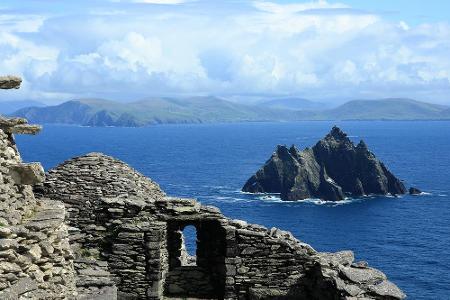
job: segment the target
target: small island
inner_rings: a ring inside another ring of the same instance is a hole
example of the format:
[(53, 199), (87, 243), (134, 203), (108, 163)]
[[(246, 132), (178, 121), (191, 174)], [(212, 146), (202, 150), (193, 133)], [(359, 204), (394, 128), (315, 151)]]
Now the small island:
[(402, 181), (393, 175), (386, 167), (368, 148), (363, 140), (356, 146), (340, 128), (334, 126), (330, 132), (314, 146), (301, 151), (295, 146), (287, 147), (283, 145), (279, 145), (268, 161), (246, 183), (242, 189), (243, 192), (256, 193), (280, 193), (281, 199), (288, 201), (317, 198), (329, 201), (338, 201), (350, 197), (360, 197), (366, 195), (394, 195), (405, 194), (407, 191)]

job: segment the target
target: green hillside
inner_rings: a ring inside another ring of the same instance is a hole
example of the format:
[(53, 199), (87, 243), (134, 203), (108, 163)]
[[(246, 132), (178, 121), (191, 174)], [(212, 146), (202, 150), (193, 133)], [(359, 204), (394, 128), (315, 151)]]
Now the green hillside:
[(417, 120), (440, 119), (443, 117), (442, 112), (449, 107), (440, 105), (427, 103), (409, 99), (403, 99), (391, 98), (393, 99), (369, 100), (356, 100), (350, 101), (334, 109), (326, 111), (317, 115), (317, 119), (330, 120)]
[(164, 98), (154, 98), (131, 103), (122, 103), (98, 99), (88, 99), (69, 101), (59, 105), (41, 108), (35, 107), (25, 108), (17, 111), (13, 115), (27, 118), (30, 122), (41, 123), (76, 124), (90, 126), (142, 126), (167, 123), (201, 123), (224, 122), (269, 121), (282, 121), (299, 119), (299, 112), (271, 109), (234, 103), (213, 97), (195, 97), (186, 99)]
[(131, 103), (124, 103), (98, 99), (86, 99), (69, 101), (56, 106), (38, 107), (30, 107), (21, 109), (10, 115), (25, 117), (31, 122), (45, 124), (45, 123), (72, 124), (88, 126), (126, 126), (133, 127), (172, 123), (206, 123), (231, 122), (282, 121), (318, 120), (431, 120), (450, 119), (450, 107), (422, 102), (408, 99), (356, 100), (348, 102), (336, 108), (327, 110), (298, 110), (274, 108), (259, 104), (253, 105), (247, 105), (236, 103), (213, 97), (192, 97), (183, 99), (171, 98), (153, 98)]

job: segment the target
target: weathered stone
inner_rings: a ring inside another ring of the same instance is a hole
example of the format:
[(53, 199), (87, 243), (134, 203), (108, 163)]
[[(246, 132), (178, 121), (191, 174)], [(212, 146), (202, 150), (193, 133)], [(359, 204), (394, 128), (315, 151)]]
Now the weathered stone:
[(342, 267), (340, 270), (343, 275), (349, 280), (355, 283), (376, 283), (386, 279), (386, 276), (380, 271), (376, 269), (370, 268), (360, 268), (346, 267)]
[(39, 261), (41, 259), (42, 253), (41, 248), (36, 244), (35, 244), (28, 250), (28, 254), (30, 258), (34, 261)]
[(33, 185), (44, 182), (45, 176), (44, 170), (40, 163), (31, 163), (27, 164), (23, 164), (13, 165), (9, 166), (9, 174), (14, 181), (16, 185)]
[(6, 227), (0, 227), (0, 238), (6, 238), (11, 235), (11, 229)]
[(7, 274), (8, 273), (12, 273), (16, 274), (21, 272), (21, 268), (17, 264), (9, 262), (0, 262), (0, 271), (2, 271), (1, 273)]
[[(74, 272), (72, 264), (71, 250), (68, 241), (68, 235), (64, 220), (65, 215), (64, 206), (56, 201), (36, 200), (29, 185), (44, 181), (44, 173), (40, 164), (22, 164), (14, 139), (13, 133), (36, 133), (40, 127), (27, 124), (26, 120), (18, 118), (8, 119), (0, 118), (0, 279), (0, 299), (74, 299), (75, 293)], [(46, 249), (56, 249), (56, 251), (41, 251), (40, 245), (47, 244)]]
[(12, 134), (31, 134), (35, 135), (41, 131), (42, 127), (38, 125), (31, 125), (27, 124), (27, 120), (22, 118), (4, 118), (0, 116), (0, 129), (2, 129), (5, 133)]
[(279, 145), (271, 157), (260, 170), (247, 181), (242, 190), (251, 193), (280, 193), (282, 200), (299, 200), (309, 198), (318, 198), (330, 201), (342, 200), (348, 195), (355, 197), (370, 194), (391, 195), (404, 194), (406, 190), (402, 182), (394, 176), (374, 154), (368, 150), (366, 145), (362, 140), (357, 146), (338, 128), (334, 126), (330, 133), (312, 148), (307, 148), (303, 151), (299, 151), (294, 145), (290, 148)]
[(0, 298), (4, 300), (16, 300), (20, 298), (18, 297), (27, 293), (35, 290), (39, 288), (38, 287), (35, 281), (30, 278), (26, 277), (20, 279), (13, 285), (9, 288), (0, 292)]
[(3, 250), (14, 249), (18, 248), (18, 244), (17, 240), (13, 239), (0, 239), (0, 250)]
[(354, 255), (352, 251), (339, 251), (341, 252), (331, 253), (319, 253), (318, 257), (319, 256), (322, 264), (329, 264), (335, 266), (343, 265), (344, 266), (348, 266), (352, 264), (354, 260)]
[(11, 134), (26, 134), (35, 135), (39, 133), (42, 129), (42, 127), (37, 125), (21, 124), (22, 125), (17, 125), (12, 127), (6, 128), (6, 130), (5, 131)]
[(375, 294), (386, 298), (387, 297), (391, 297), (397, 299), (402, 299), (406, 298), (406, 295), (395, 285), (389, 281), (385, 280), (380, 283), (368, 286), (369, 291), (370, 291)]
[(21, 78), (14, 76), (0, 76), (0, 89), (16, 89), (20, 88), (20, 87), (22, 80)]

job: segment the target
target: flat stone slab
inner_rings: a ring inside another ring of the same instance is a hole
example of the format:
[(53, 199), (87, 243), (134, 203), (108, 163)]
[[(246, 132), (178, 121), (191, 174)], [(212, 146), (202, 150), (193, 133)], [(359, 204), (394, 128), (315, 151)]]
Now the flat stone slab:
[(320, 253), (318, 254), (321, 264), (328, 264), (334, 266), (342, 265), (347, 266), (351, 265), (353, 263), (354, 259), (354, 255), (352, 251), (339, 251), (341, 252), (331, 253), (326, 253), (328, 252)]
[(24, 118), (10, 118), (0, 117), (0, 129), (1, 129), (7, 133), (12, 134), (31, 134), (35, 135), (41, 131), (42, 127), (38, 125), (32, 125), (28, 124), (28, 121)]
[[(113, 287), (115, 284), (110, 273), (107, 268), (108, 265), (107, 262), (93, 259), (78, 259), (74, 261), (74, 265), (77, 275), (77, 279), (76, 283), (77, 287), (81, 287), (92, 288), (93, 290), (100, 289), (104, 287), (109, 286)], [(96, 291), (93, 295), (97, 295)], [(90, 297), (85, 299), (91, 299)], [(103, 292), (108, 291), (104, 290)]]
[(22, 125), (18, 125), (11, 127), (6, 130), (8, 133), (15, 134), (28, 134), (35, 135), (41, 131), (42, 129), (42, 127), (38, 125), (24, 124)]
[(392, 297), (398, 299), (402, 299), (406, 298), (406, 296), (396, 285), (391, 282), (387, 280), (385, 280), (378, 284), (374, 285), (370, 285), (368, 288), (371, 292), (384, 297)]
[(18, 243), (16, 239), (0, 239), (0, 251), (6, 250), (9, 249), (16, 249), (18, 247)]
[(44, 182), (45, 178), (45, 173), (43, 168), (40, 163), (21, 163), (23, 164), (11, 165), (9, 167), (9, 174), (17, 185), (33, 185)]
[(114, 286), (107, 286), (97, 289), (89, 290), (85, 290), (82, 292), (80, 292), (77, 298), (79, 300), (116, 300), (117, 298), (117, 288)]
[(0, 89), (16, 89), (20, 88), (21, 82), (22, 84), (22, 80), (20, 77), (12, 76), (1, 76), (0, 79)]
[(25, 277), (27, 278), (22, 278), (20, 279), (13, 285), (9, 288), (1, 292), (0, 293), (0, 299), (5, 300), (15, 300), (19, 299), (20, 296), (31, 291), (38, 289), (37, 283), (33, 280), (31, 278)]
[(362, 283), (374, 284), (381, 281), (386, 280), (386, 275), (380, 271), (376, 269), (370, 268), (358, 268), (348, 267), (339, 268), (342, 275), (349, 280), (355, 283), (364, 284)]
[(0, 117), (0, 127), (5, 127), (3, 128), (26, 124), (28, 123), (26, 119), (24, 118), (8, 118)]

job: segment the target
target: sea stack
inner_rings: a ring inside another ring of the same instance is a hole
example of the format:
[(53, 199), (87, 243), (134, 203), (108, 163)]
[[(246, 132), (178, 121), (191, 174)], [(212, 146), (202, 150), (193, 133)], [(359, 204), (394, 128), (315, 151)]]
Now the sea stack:
[(330, 132), (314, 146), (301, 151), (293, 145), (289, 148), (283, 145), (279, 145), (268, 161), (245, 184), (242, 191), (253, 193), (280, 193), (281, 199), (286, 201), (313, 198), (317, 198), (329, 201), (338, 201), (348, 197), (359, 197), (365, 195), (394, 195), (405, 194), (407, 190), (402, 182), (391, 173), (381, 161), (377, 159), (362, 140), (356, 146), (340, 128), (334, 126)]

